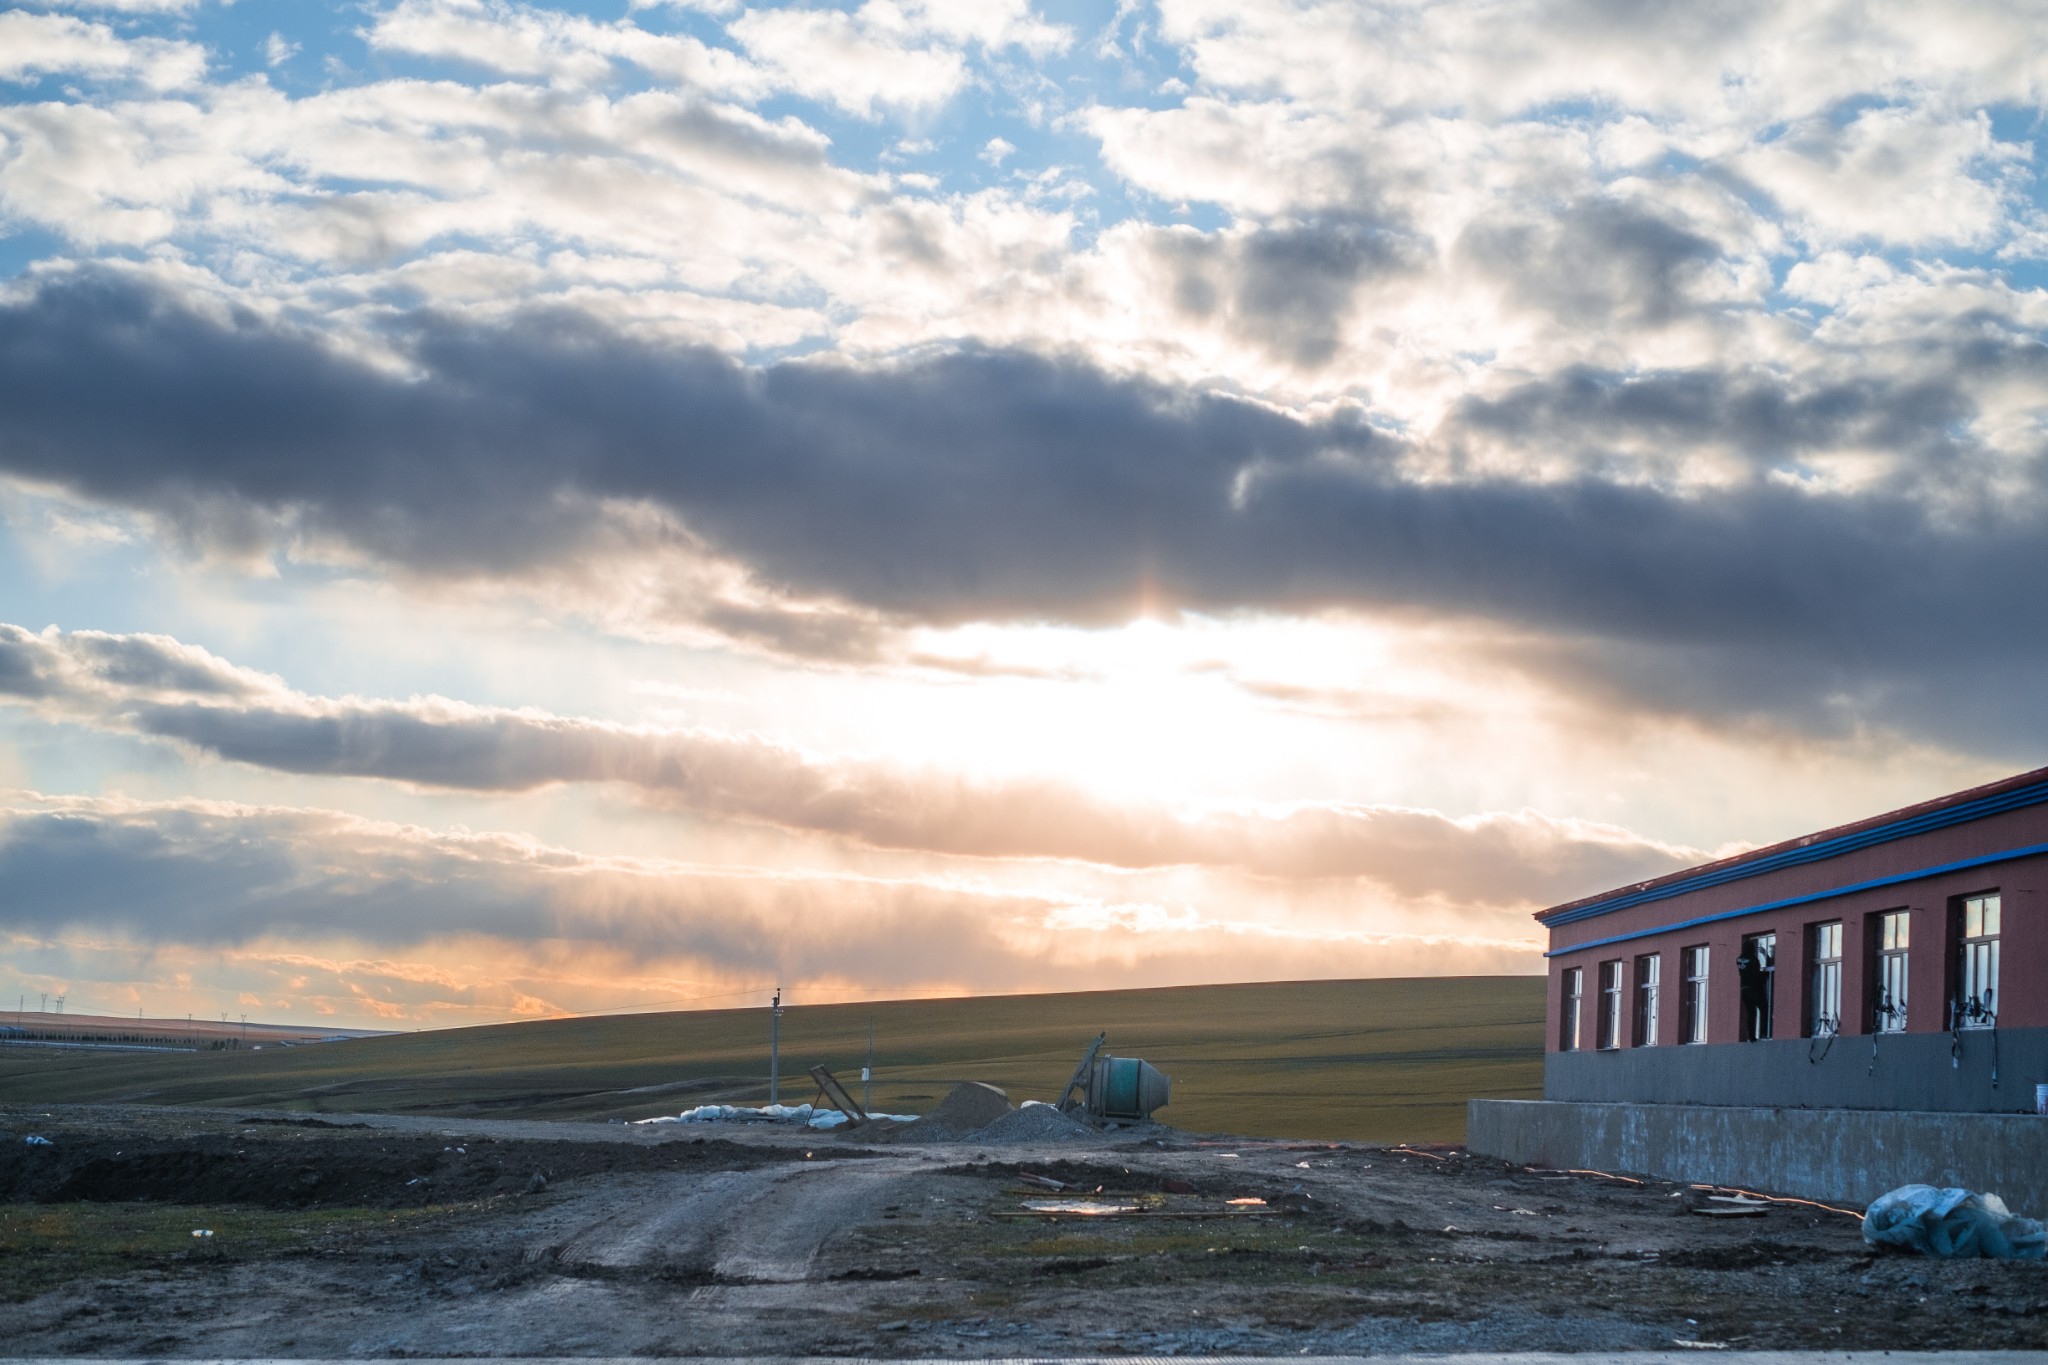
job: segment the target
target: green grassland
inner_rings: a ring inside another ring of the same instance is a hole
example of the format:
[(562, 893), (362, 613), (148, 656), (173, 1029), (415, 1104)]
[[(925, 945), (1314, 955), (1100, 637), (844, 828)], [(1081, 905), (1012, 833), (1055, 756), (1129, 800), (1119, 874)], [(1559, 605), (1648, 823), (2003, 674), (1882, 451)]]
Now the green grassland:
[[(856, 1094), (870, 1024), (875, 1038), (874, 1108), (898, 1113), (928, 1110), (958, 1080), (986, 1081), (1018, 1098), (1051, 1099), (1096, 1031), (1108, 1032), (1110, 1054), (1144, 1057), (1174, 1078), (1173, 1104), (1159, 1116), (1183, 1129), (1260, 1136), (1387, 1141), (1460, 1141), (1468, 1097), (1534, 1098), (1541, 1090), (1542, 977), (1492, 977), (1297, 982), (789, 1007), (782, 1020), (782, 1100), (791, 1104), (812, 1098), (809, 1066), (831, 1066)], [(0, 1095), (13, 1102), (114, 1102), (279, 1109), (334, 1114), (357, 1112), (591, 1120), (648, 1117), (707, 1102), (761, 1103), (767, 1098), (768, 1011), (757, 1008), (576, 1018), (406, 1034), (254, 1052), (132, 1053), (0, 1047)]]

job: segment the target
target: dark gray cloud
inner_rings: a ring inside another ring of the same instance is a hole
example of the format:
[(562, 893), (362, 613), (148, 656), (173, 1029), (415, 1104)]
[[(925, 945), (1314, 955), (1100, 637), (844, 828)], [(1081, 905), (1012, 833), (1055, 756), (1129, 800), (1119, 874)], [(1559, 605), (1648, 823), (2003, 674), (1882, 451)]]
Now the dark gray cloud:
[[(1434, 438), (1449, 454), (1476, 439), (1570, 458), (1584, 472), (1540, 482), (1494, 476), (1417, 482), (1398, 467), (1417, 448), (1347, 415), (1310, 422), (1246, 401), (1109, 375), (1077, 361), (963, 348), (876, 367), (806, 360), (747, 369), (713, 352), (633, 341), (571, 314), (532, 314), (498, 328), (413, 316), (396, 336), (418, 368), (405, 377), (344, 357), (317, 338), (242, 315), (219, 319), (117, 274), (56, 279), (0, 310), (0, 468), (163, 517), (195, 537), (275, 534), (277, 526), (340, 539), (405, 574), (473, 576), (581, 567), (606, 544), (607, 499), (651, 505), (777, 586), (852, 603), (897, 619), (1122, 619), (1140, 599), (1205, 609), (1363, 605), (1489, 616), (1563, 638), (1704, 650), (1727, 679), (1792, 658), (1883, 676), (1935, 655), (2036, 659), (2048, 652), (2048, 558), (2037, 452), (2020, 461), (1977, 444), (1965, 370), (2048, 381), (2048, 350), (2032, 339), (1975, 328), (1967, 340), (1927, 339), (1913, 385), (1868, 378), (1805, 386), (1771, 372), (1565, 373), (1460, 408)], [(1751, 456), (1757, 471), (1724, 486), (1672, 489), (1608, 476), (1612, 448), (1694, 444)], [(1765, 473), (1842, 446), (1889, 454), (1897, 468), (1853, 492), (1817, 493)]]
[(1453, 258), (1462, 268), (1478, 270), (1504, 283), (1514, 301), (1578, 325), (1598, 328), (1663, 325), (1695, 307), (1689, 296), (1706, 267), (1724, 255), (1716, 243), (1685, 225), (1639, 205), (1613, 199), (1590, 199), (1571, 204), (1556, 214), (1541, 218), (1500, 215), (1479, 219), (1467, 226), (1453, 249)]
[(1259, 344), (1274, 355), (1303, 367), (1321, 366), (1333, 357), (1361, 286), (1371, 280), (1417, 269), (1425, 255), (1414, 240), (1367, 219), (1337, 217), (1257, 228), (1237, 236), (1168, 231), (1154, 235), (1151, 247), (1173, 270), (1175, 304), (1188, 317), (1226, 322), (1232, 332)]
[[(1975, 414), (1975, 404), (1956, 380), (1955, 369), (1976, 364), (1974, 345), (1962, 347), (1918, 381), (1906, 382), (1878, 373), (1796, 385), (1768, 369), (1657, 371), (1627, 375), (1581, 366), (1527, 382), (1492, 397), (1465, 399), (1446, 430), (1451, 439), (1479, 435), (1596, 464), (1622, 447), (1668, 451), (1672, 465), (1705, 447), (1720, 445), (1759, 470), (1796, 466), (1806, 454), (1844, 450), (1878, 452), (1904, 458), (1871, 496), (1818, 500), (1850, 520), (1889, 500), (1900, 513), (1914, 514), (1919, 495), (1960, 476), (1959, 495), (1978, 494), (1989, 464), (1963, 425)], [(2006, 346), (1983, 362), (2023, 367), (2028, 357)], [(2032, 378), (2048, 382), (2048, 353), (2036, 353)], [(1754, 500), (1755, 489), (1740, 488), (1713, 499)]]

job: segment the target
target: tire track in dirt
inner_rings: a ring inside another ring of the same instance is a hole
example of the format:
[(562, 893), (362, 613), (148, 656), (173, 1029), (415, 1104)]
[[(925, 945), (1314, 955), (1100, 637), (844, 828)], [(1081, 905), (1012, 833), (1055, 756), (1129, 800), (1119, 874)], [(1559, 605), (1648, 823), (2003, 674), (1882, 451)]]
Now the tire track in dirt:
[(810, 1279), (819, 1254), (836, 1235), (879, 1219), (899, 1183), (912, 1177), (924, 1163), (909, 1159), (855, 1163), (823, 1162), (813, 1165), (659, 1177), (648, 1190), (612, 1206), (557, 1244), (534, 1250), (568, 1273), (602, 1277), (639, 1274), (730, 1283), (800, 1283)]
[(878, 1161), (861, 1163), (838, 1163), (780, 1171), (760, 1202), (748, 1207), (743, 1224), (721, 1228), (715, 1270), (720, 1279), (795, 1284), (812, 1278), (812, 1268), (828, 1242), (841, 1233), (878, 1220), (900, 1184), (915, 1174), (921, 1162)]

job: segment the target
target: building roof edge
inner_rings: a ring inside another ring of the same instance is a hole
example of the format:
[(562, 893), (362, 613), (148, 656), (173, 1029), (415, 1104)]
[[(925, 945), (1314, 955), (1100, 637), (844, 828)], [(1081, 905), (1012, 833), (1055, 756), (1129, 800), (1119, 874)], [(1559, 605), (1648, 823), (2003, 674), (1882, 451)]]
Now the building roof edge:
[(2048, 767), (2042, 767), (1902, 808), (1568, 902), (1536, 912), (1535, 919), (1551, 927), (1797, 865), (1820, 861), (1876, 844), (2026, 806), (2048, 802)]

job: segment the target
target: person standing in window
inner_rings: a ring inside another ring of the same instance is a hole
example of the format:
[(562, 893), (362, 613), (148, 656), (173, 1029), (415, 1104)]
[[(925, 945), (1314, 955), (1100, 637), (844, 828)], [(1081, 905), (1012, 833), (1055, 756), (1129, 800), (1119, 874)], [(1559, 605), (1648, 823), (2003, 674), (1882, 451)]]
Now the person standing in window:
[(1774, 1000), (1775, 932), (1745, 936), (1737, 962), (1741, 1008), (1739, 1036), (1742, 1041), (1768, 1040), (1774, 1036)]

